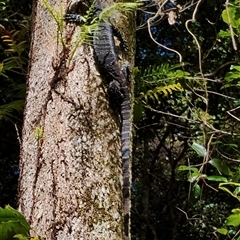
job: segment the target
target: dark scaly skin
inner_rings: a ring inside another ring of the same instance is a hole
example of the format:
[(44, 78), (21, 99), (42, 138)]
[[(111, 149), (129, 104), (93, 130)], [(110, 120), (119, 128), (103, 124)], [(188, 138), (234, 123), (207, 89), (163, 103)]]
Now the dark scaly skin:
[[(101, 32), (107, 33), (104, 35), (97, 33), (97, 40), (94, 40), (94, 47), (96, 56), (98, 60), (100, 66), (105, 73), (106, 78), (109, 82), (110, 79), (109, 86), (110, 98), (120, 99), (121, 114), (122, 122), (121, 132), (122, 150), (122, 160), (123, 182), (123, 196), (124, 200), (123, 204), (124, 208), (124, 231), (126, 236), (129, 236), (130, 198), (129, 200), (130, 195), (129, 190), (130, 192), (129, 162), (130, 158), (130, 100), (129, 92), (127, 86), (127, 81), (121, 70), (120, 66), (118, 62), (115, 50), (111, 51), (114, 47), (114, 43), (111, 27), (106, 23), (100, 23), (99, 27), (101, 27)], [(106, 41), (112, 45), (109, 48), (106, 44)]]
[[(131, 120), (131, 112), (130, 95), (127, 84), (127, 76), (124, 75), (122, 70), (118, 61), (118, 57), (116, 52), (114, 38), (114, 31), (113, 26), (106, 22), (100, 22), (97, 29), (95, 30), (93, 38), (93, 44), (95, 52), (96, 57), (100, 68), (104, 75), (108, 83), (108, 89), (110, 94), (110, 98), (118, 99), (121, 109), (121, 115), (122, 123), (121, 130), (122, 152), (122, 160), (123, 182), (123, 197), (124, 219), (124, 229), (125, 239), (130, 239), (129, 233), (130, 225), (130, 157), (130, 142)], [(65, 18), (67, 21), (71, 21), (75, 22), (80, 23), (80, 19), (79, 15), (71, 14), (67, 14)], [(102, 10), (101, 2), (97, 1), (94, 7), (94, 14), (96, 18)]]
[(130, 157), (130, 124), (131, 118), (130, 114), (131, 109), (130, 102), (130, 96), (129, 91), (127, 85), (127, 80), (122, 71), (119, 63), (117, 54), (116, 54), (114, 38), (112, 26), (105, 22), (101, 22), (99, 25), (99, 29), (94, 33), (93, 44), (95, 52), (99, 65), (102, 69), (109, 84), (109, 91), (113, 96), (114, 94), (117, 99), (121, 98), (121, 110), (122, 126), (121, 130), (122, 152), (122, 160), (123, 182), (123, 196), (124, 200), (123, 204), (124, 210), (124, 232), (126, 237), (129, 237), (130, 205), (130, 180), (129, 171), (130, 163), (129, 165)]

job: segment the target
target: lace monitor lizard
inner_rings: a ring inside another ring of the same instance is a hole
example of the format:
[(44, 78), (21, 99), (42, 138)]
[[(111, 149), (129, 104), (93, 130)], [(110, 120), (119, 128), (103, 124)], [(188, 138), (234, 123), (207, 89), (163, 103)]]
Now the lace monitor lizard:
[[(98, 26), (93, 35), (93, 45), (97, 61), (101, 71), (104, 73), (104, 76), (108, 84), (108, 91), (111, 99), (117, 99), (118, 103), (120, 106), (122, 123), (121, 124), (121, 149), (122, 157), (123, 191), (123, 202), (124, 224), (124, 233), (125, 239), (130, 239), (129, 233), (130, 227), (130, 157), (130, 142), (131, 120), (131, 113), (130, 92), (129, 94), (127, 79), (128, 81), (128, 64), (124, 64), (125, 66), (121, 68), (118, 60), (119, 58), (116, 52), (115, 46), (114, 35), (118, 37), (121, 42), (123, 46), (125, 46), (125, 42), (119, 33), (114, 26), (107, 21), (101, 21)], [(68, 22), (74, 22), (78, 24), (83, 24), (80, 15), (76, 13), (67, 13), (65, 16), (65, 20)], [(102, 10), (102, 6), (100, 1), (97, 1), (94, 6), (93, 11), (93, 17), (98, 17)]]

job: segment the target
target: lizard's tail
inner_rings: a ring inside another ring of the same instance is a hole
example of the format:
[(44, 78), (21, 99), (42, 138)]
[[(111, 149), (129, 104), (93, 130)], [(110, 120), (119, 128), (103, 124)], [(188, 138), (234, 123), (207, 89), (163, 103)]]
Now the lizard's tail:
[(121, 105), (122, 125), (121, 133), (122, 145), (122, 159), (123, 181), (123, 196), (124, 218), (124, 229), (125, 239), (128, 239), (130, 232), (129, 234), (130, 226), (130, 210), (131, 206), (130, 195), (130, 182), (131, 178), (130, 171), (130, 137), (131, 127), (130, 129), (131, 123), (131, 109), (130, 102), (129, 98), (125, 100), (124, 100)]

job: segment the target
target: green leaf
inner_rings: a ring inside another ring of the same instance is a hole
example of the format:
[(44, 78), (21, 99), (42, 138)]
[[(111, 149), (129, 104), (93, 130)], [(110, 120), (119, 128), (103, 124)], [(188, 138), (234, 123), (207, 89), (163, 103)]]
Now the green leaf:
[(234, 69), (238, 71), (239, 73), (240, 71), (240, 66), (234, 65), (233, 66), (232, 64), (231, 69)]
[(230, 176), (232, 175), (232, 172), (231, 171), (223, 160), (217, 159), (216, 158), (211, 160), (210, 159), (209, 163), (223, 173)]
[(192, 172), (194, 173), (190, 172), (186, 175), (188, 176), (188, 181), (192, 183), (193, 182), (197, 180), (197, 179), (204, 178), (204, 179), (207, 178), (207, 175), (199, 173), (200, 172)]
[(224, 89), (234, 86), (234, 84), (226, 84), (224, 85), (220, 88), (221, 90)]
[(231, 35), (231, 34), (229, 30), (226, 31), (220, 30), (219, 34), (218, 32), (218, 37), (222, 38), (221, 37), (223, 38), (232, 36)]
[[(240, 226), (240, 209), (238, 209), (238, 212), (230, 215), (227, 219), (226, 224), (226, 225), (230, 226), (229, 225), (236, 227)], [(236, 210), (235, 208), (234, 210)]]
[(223, 183), (223, 182), (219, 184), (218, 188), (228, 193), (232, 196), (240, 201), (240, 196), (238, 196), (238, 190), (237, 191), (237, 195), (235, 192), (236, 190), (233, 192), (226, 187), (224, 186), (232, 186), (230, 187), (235, 186), (237, 186), (238, 189), (240, 186), (240, 183), (235, 182), (231, 182)]
[(207, 180), (211, 181), (224, 182), (228, 182), (228, 179), (226, 177), (220, 176), (209, 176), (208, 175)]
[(240, 187), (236, 187), (238, 188), (235, 188), (234, 193), (235, 195), (239, 195), (240, 191)]
[(199, 185), (197, 184), (195, 184), (191, 190), (190, 196), (190, 200), (192, 203), (196, 203), (201, 193), (201, 189)]
[(30, 228), (30, 226), (29, 224), (21, 213), (14, 209), (9, 206), (6, 206), (5, 209), (4, 209), (0, 207), (0, 238), (1, 240), (5, 240), (12, 239), (14, 235), (18, 234), (22, 234), (26, 236), (28, 235), (28, 232)]
[(229, 82), (231, 82), (236, 79), (239, 79), (240, 77), (240, 73), (236, 72), (228, 72), (225, 76), (225, 80)]
[(191, 172), (187, 174), (188, 181), (192, 183), (198, 179), (200, 175), (200, 174), (196, 172), (192, 173)]
[(23, 236), (22, 234), (18, 234), (13, 237), (19, 240), (29, 240), (29, 237)]
[(180, 70), (176, 70), (175, 73), (177, 78), (182, 78), (190, 75), (190, 73)]
[(43, 129), (41, 127), (37, 126), (34, 128), (35, 139), (39, 141), (40, 140), (42, 139), (43, 135)]
[(185, 165), (180, 165), (178, 168), (179, 171), (189, 171), (198, 172), (198, 169), (194, 167), (190, 167)]
[(226, 235), (228, 232), (228, 230), (224, 228), (220, 228), (216, 230), (218, 231), (217, 232), (221, 234)]
[(236, 214), (240, 214), (240, 209), (238, 208), (234, 209), (232, 209), (232, 212)]
[(195, 142), (194, 142), (191, 147), (193, 148), (191, 149), (194, 149), (198, 155), (203, 157), (206, 156), (206, 152), (207, 154), (205, 147)]
[(224, 22), (228, 24), (231, 24), (233, 28), (239, 28), (240, 22), (239, 24), (239, 19), (236, 18), (236, 8), (231, 6), (229, 7), (227, 8), (229, 9), (225, 9), (222, 13), (222, 17)]

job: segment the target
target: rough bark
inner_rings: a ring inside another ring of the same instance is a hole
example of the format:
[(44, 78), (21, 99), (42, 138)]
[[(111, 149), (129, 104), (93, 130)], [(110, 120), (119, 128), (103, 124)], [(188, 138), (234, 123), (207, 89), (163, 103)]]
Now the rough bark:
[[(58, 29), (56, 23), (52, 17), (38, 0), (34, 5), (33, 16), (32, 43), (30, 55), (30, 64), (28, 82), (28, 90), (25, 109), (20, 166), (19, 193), (19, 209), (27, 218), (36, 234), (49, 240), (54, 239), (123, 239), (122, 194), (122, 181), (119, 124), (119, 119), (109, 105), (104, 83), (99, 74), (95, 64), (92, 47), (88, 46), (80, 46), (70, 64), (63, 61), (73, 46), (64, 50), (57, 36)], [(62, 36), (67, 43), (71, 40), (71, 34), (80, 30), (72, 25), (65, 29)], [(66, 9), (67, 1), (48, 1), (55, 10), (60, 11), (60, 6)]]

